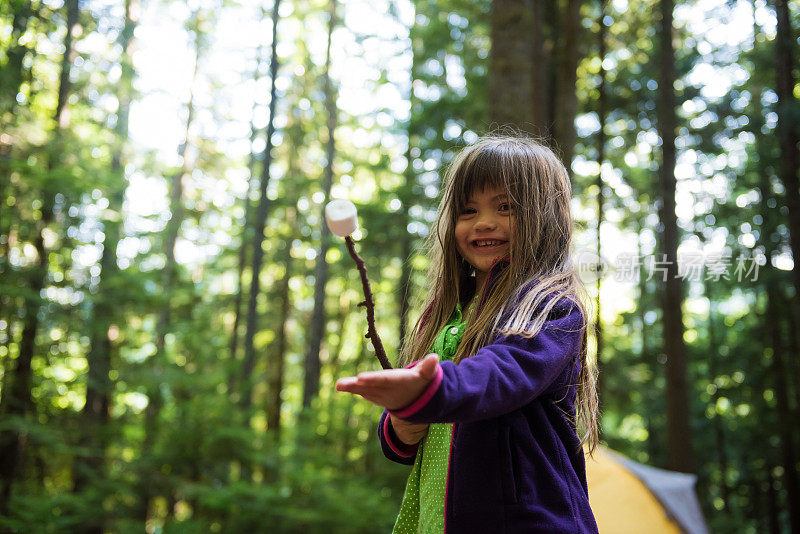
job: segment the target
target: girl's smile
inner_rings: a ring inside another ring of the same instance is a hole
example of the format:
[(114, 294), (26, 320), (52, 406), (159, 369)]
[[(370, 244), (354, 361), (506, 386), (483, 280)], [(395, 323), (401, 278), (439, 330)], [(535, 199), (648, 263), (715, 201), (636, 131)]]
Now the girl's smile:
[(479, 284), (483, 283), (494, 261), (508, 255), (510, 250), (512, 217), (507, 195), (504, 189), (495, 187), (487, 188), (473, 194), (458, 216), (454, 230), (457, 249), (462, 258), (476, 269), (476, 279)]

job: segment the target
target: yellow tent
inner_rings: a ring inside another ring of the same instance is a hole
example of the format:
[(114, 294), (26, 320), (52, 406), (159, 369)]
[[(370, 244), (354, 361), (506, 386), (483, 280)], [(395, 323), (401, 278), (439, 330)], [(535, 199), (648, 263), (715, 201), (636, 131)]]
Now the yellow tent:
[(708, 530), (694, 491), (695, 475), (668, 471), (637, 463), (605, 447), (598, 446), (592, 458), (586, 457), (586, 465), (590, 504), (598, 524), (600, 534), (682, 534), (708, 534)]

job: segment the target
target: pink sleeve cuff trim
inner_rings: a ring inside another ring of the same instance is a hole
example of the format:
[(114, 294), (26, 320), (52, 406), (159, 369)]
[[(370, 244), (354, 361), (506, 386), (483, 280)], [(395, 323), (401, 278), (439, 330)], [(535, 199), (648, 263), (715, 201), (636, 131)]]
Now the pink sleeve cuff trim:
[(406, 408), (398, 411), (389, 411), (390, 414), (400, 418), (404, 419), (416, 413), (426, 405), (437, 391), (443, 379), (443, 371), (440, 365), (437, 364), (436, 371), (436, 375), (430, 385), (416, 401)]
[(384, 439), (394, 453), (402, 457), (407, 458), (414, 456), (415, 453), (418, 446), (406, 445), (396, 445), (391, 439), (388, 426), (390, 423), (390, 417), (388, 416), (384, 419), (383, 430)]

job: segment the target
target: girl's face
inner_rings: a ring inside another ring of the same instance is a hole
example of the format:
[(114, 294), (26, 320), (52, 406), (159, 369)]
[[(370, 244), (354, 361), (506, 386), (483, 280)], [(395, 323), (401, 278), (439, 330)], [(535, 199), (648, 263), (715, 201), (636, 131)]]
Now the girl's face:
[(477, 281), (480, 285), (484, 281), (492, 265), (496, 259), (508, 256), (512, 237), (511, 231), (513, 219), (505, 189), (494, 187), (488, 187), (481, 191), (473, 193), (469, 201), (458, 215), (455, 227), (455, 238), (457, 249), (462, 258), (475, 268)]

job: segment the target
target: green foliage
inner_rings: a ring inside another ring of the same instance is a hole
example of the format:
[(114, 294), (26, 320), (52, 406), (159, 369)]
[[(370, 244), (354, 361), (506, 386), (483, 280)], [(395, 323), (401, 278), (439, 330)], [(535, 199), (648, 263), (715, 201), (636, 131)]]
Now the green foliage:
[[(375, 436), (378, 408), (334, 391), (335, 379), (378, 367), (366, 342), (360, 282), (341, 240), (331, 238), (320, 388), (313, 411), (301, 412), (306, 347), (313, 300), (315, 253), (319, 249), (327, 119), (322, 88), (327, 1), (282, 3), (275, 144), (255, 342), (257, 358), (251, 377), (241, 377), (241, 353), (230, 354), (237, 292), (246, 297), (251, 275), (252, 214), (257, 204), (254, 184), (262, 174), (268, 101), (269, 33), (244, 21), (269, 19), (271, 6), (249, 2), (135, 2), (126, 29), (122, 2), (81, 3), (80, 29), (75, 31), (66, 122), (55, 124), (66, 15), (58, 3), (10, 1), (0, 5), (0, 442), (20, 444), (20, 459), (6, 507), (0, 509), (0, 531), (61, 533), (101, 527), (116, 532), (386, 532), (392, 526), (409, 470), (383, 460)], [(786, 477), (794, 471), (781, 454), (783, 412), (797, 419), (800, 383), (785, 192), (777, 175), (781, 155), (777, 137), (772, 10), (758, 3), (755, 33), (732, 46), (698, 20), (734, 20), (744, 4), (724, 4), (697, 18), (704, 4), (684, 2), (676, 11), (679, 193), (681, 246), (721, 251), (733, 259), (758, 257), (761, 269), (757, 279), (724, 278), (685, 283), (683, 320), (689, 364), (688, 385), (700, 500), (712, 531), (761, 532), (774, 520), (787, 529)], [(489, 130), (487, 92), (490, 0), (338, 5), (341, 23), (334, 35), (334, 89), (339, 105), (332, 195), (357, 202), (362, 227), (357, 247), (366, 261), (376, 299), (378, 326), (392, 361), (398, 355), (402, 276), (409, 275), (412, 296), (424, 291), (427, 260), (419, 249), (434, 218), (443, 173), (456, 150)], [(658, 75), (656, 1), (606, 2), (607, 53), (599, 57), (600, 4), (582, 3), (576, 153), (572, 163), (578, 245), (594, 248), (597, 195), (604, 197), (604, 255), (626, 242), (651, 259), (661, 238), (656, 181), (660, 155), (655, 112)], [(668, 467), (661, 279), (643, 274), (624, 286), (611, 282), (612, 271), (603, 281), (602, 441), (637, 461)], [(9, 394), (19, 379), (24, 334), (32, 323), (30, 309), (38, 320), (25, 413), (9, 410)], [(601, 64), (606, 70), (603, 187), (597, 187)], [(788, 406), (779, 399), (771, 324), (775, 323), (785, 358)], [(99, 383), (109, 402), (107, 417), (90, 417), (86, 393)], [(240, 410), (243, 380), (253, 381), (253, 407)], [(170, 67), (154, 77), (155, 56), (165, 56)], [(133, 35), (130, 55), (121, 55), (122, 35)], [(95, 354), (105, 345), (109, 369), (102, 369)], [(47, 257), (45, 273), (36, 249), (42, 242)], [(178, 184), (182, 195), (170, 203), (170, 188)], [(170, 251), (170, 232), (178, 222), (176, 243)], [(105, 250), (114, 250), (113, 261), (102, 263)], [(244, 265), (237, 279), (242, 242)], [(280, 413), (279, 429), (268, 417)]]

